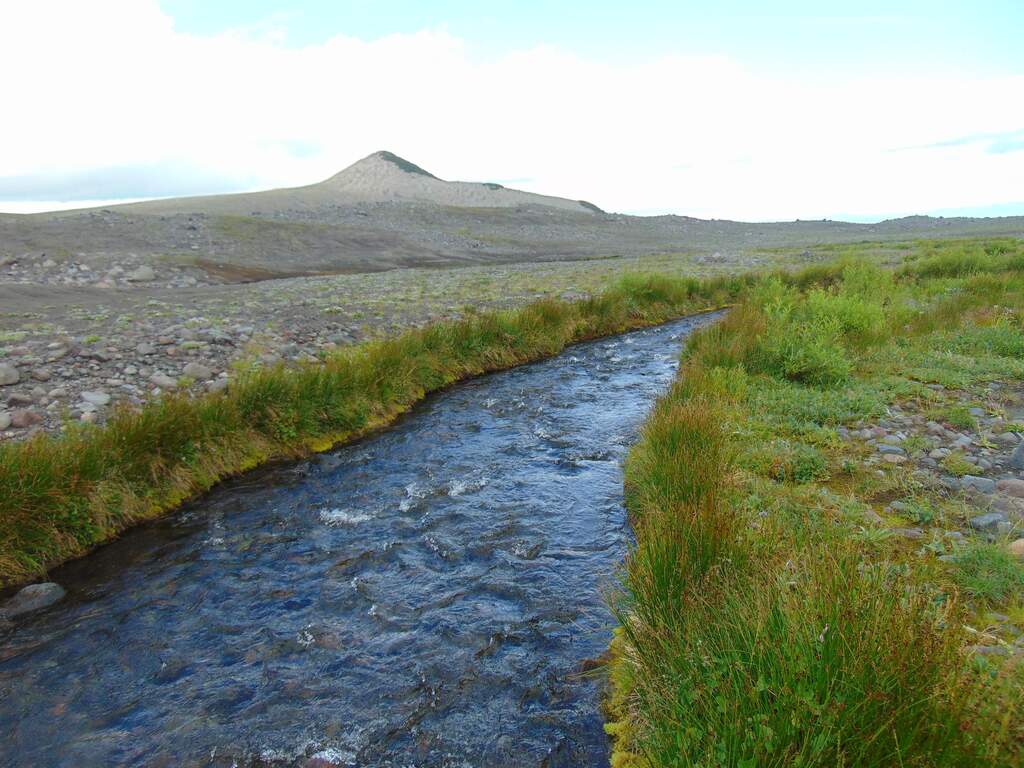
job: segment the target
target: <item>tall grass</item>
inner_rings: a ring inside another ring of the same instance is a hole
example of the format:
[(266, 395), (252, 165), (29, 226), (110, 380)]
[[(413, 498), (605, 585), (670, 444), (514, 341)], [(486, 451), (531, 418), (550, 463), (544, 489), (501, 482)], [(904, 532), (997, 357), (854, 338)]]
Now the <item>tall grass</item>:
[(137, 521), (158, 515), (224, 478), (275, 458), (294, 457), (348, 440), (384, 424), (429, 393), (464, 378), (550, 356), (572, 343), (644, 326), (732, 301), (751, 283), (750, 277), (700, 281), (637, 275), (627, 277), (602, 294), (576, 303), (545, 300), (518, 310), (483, 314), (458, 322), (444, 322), (388, 340), (338, 352), (319, 364), (254, 371), (238, 378), (227, 393), (191, 399), (181, 395), (166, 396), (139, 409), (118, 408), (103, 427), (71, 425), (62, 437), (39, 436), (28, 441), (0, 446), (0, 585), (21, 582), (112, 537)]
[[(987, 290), (1020, 287), (1019, 243), (1001, 244), (989, 253), (983, 244), (946, 245), (895, 274), (853, 263), (818, 273), (815, 280), (770, 278), (758, 283), (724, 320), (692, 336), (676, 384), (657, 404), (626, 465), (627, 506), (638, 537), (624, 569), (622, 591), (613, 604), (621, 624), (614, 649), (609, 732), (615, 737), (614, 766), (991, 766), (1015, 764), (1022, 757), (1014, 742), (1009, 694), (996, 706), (986, 692), (996, 689), (973, 673), (962, 657), (964, 609), (953, 595), (943, 599), (932, 585), (915, 579), (904, 565), (868, 553), (833, 524), (783, 501), (789, 515), (771, 514), (766, 499), (749, 495), (749, 469), (765, 447), (751, 443), (750, 423), (770, 397), (806, 398), (807, 417), (826, 421), (853, 406), (877, 413), (880, 406), (853, 386), (859, 365), (896, 336), (925, 332), (914, 321), (927, 311), (922, 301), (946, 302), (951, 289), (978, 299), (960, 303), (943, 326), (953, 345), (1014, 354), (1018, 342), (1016, 326), (1001, 320), (986, 330), (956, 330), (954, 322), (983, 305)], [(825, 475), (825, 458), (815, 447), (788, 446), (786, 472), (766, 466), (762, 474), (779, 485), (807, 483)], [(986, 550), (963, 577), (967, 590), (1005, 596), (1011, 588), (1005, 553)]]

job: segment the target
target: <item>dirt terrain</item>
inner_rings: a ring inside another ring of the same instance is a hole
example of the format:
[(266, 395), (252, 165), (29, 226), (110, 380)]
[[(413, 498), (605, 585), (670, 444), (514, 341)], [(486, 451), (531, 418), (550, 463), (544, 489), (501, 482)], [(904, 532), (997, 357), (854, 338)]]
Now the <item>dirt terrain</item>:
[(605, 212), (590, 203), (506, 189), (500, 185), (444, 181), (389, 152), (377, 152), (321, 183), (303, 187), (252, 193), (150, 201), (103, 208), (27, 215), (0, 215), (0, 263), (17, 259), (22, 266), (46, 262), (86, 264), (97, 278), (118, 265), (137, 267), (142, 264), (192, 269), (197, 280), (234, 281), (272, 277), (376, 271), (402, 267), (457, 266), (676, 253), (740, 253), (748, 250), (870, 240), (1024, 233), (1024, 217), (987, 219), (913, 217), (872, 224), (817, 221), (755, 224), (674, 216), (639, 217)]
[(518, 305), (545, 295), (588, 294), (623, 272), (641, 270), (702, 276), (831, 259), (844, 243), (871, 241), (879, 258), (898, 258), (901, 244), (917, 238), (1024, 235), (1024, 218), (942, 219), (915, 217), (868, 225), (823, 221), (758, 224), (701, 220), (678, 216), (638, 217), (606, 213), (589, 203), (510, 190), (498, 185), (444, 181), (388, 152), (373, 154), (321, 184), (287, 190), (145, 202), (104, 208), (29, 215), (0, 215), (0, 439), (18, 439), (40, 429), (59, 430), (69, 421), (99, 422), (117, 402), (138, 403), (162, 391), (184, 388), (194, 391), (224, 387), (238, 367), (316, 358), (332, 348), (474, 309)]

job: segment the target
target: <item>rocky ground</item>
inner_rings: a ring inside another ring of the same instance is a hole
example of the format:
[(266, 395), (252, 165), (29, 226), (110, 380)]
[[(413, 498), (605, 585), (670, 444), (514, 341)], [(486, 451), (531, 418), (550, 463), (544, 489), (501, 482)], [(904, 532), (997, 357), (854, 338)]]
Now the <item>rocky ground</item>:
[(520, 305), (545, 296), (577, 297), (597, 290), (625, 271), (640, 270), (703, 275), (753, 269), (779, 263), (804, 263), (826, 256), (800, 252), (795, 255), (759, 254), (734, 257), (712, 254), (575, 261), (451, 269), (404, 269), (365, 274), (277, 279), (244, 284), (227, 282), (192, 267), (173, 264), (152, 266), (128, 259), (102, 265), (85, 259), (57, 261), (39, 256), (9, 261), (0, 273), (0, 440), (22, 439), (40, 430), (58, 432), (69, 422), (100, 423), (119, 403), (138, 404), (164, 391), (185, 389), (194, 393), (222, 388), (240, 367), (317, 359), (332, 349), (444, 318), (457, 318), (469, 311)]
[(302, 187), (238, 194), (165, 199), (106, 207), (17, 216), (0, 214), (0, 260), (36, 258), (56, 262), (71, 259), (114, 282), (127, 276), (109, 274), (127, 259), (135, 270), (140, 262), (154, 268), (171, 264), (244, 279), (375, 271), (405, 267), (482, 265), (675, 253), (734, 254), (751, 250), (921, 238), (1024, 236), (1024, 217), (982, 218), (907, 217), (875, 223), (856, 223), (826, 220), (758, 223), (700, 219), (679, 215), (637, 216), (602, 211), (598, 206), (579, 200), (537, 195), (488, 183), (448, 182), (387, 151), (370, 155), (325, 181)]
[[(976, 394), (930, 385), (943, 406), (923, 408), (911, 403), (891, 407), (888, 418), (839, 430), (839, 435), (864, 457), (863, 461), (883, 475), (882, 465), (900, 466), (912, 472), (906, 495), (886, 502), (881, 514), (868, 510), (868, 522), (884, 535), (903, 538), (920, 544), (919, 554), (951, 562), (958, 547), (972, 537), (1005, 544), (1013, 556), (1024, 558), (1024, 466), (1024, 391), (1017, 384), (994, 382), (988, 385), (981, 403)], [(1024, 654), (1024, 636), (1008, 615), (990, 613), (991, 626), (980, 632), (976, 652), (984, 654)]]

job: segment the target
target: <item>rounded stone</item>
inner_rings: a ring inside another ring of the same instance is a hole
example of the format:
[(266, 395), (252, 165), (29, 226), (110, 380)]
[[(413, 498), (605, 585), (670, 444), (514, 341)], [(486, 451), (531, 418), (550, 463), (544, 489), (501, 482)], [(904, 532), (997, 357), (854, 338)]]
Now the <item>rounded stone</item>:
[(17, 384), (21, 378), (20, 374), (17, 368), (12, 365), (5, 363), (0, 363), (0, 385), (10, 385)]
[(2, 611), (8, 617), (12, 617), (46, 607), (61, 600), (65, 594), (65, 590), (57, 584), (52, 582), (27, 585), (3, 605)]

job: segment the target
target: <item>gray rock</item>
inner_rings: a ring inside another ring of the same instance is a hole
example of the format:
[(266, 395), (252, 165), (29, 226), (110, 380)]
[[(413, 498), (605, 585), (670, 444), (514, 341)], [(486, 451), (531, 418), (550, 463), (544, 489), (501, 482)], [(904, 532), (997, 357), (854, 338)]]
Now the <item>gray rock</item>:
[(11, 426), (12, 418), (10, 413), (6, 411), (2, 411), (0, 414), (0, 431), (8, 429)]
[(225, 378), (219, 378), (210, 382), (207, 386), (207, 390), (212, 393), (223, 392), (229, 388), (229, 379)]
[(156, 352), (156, 348), (154, 345), (144, 342), (141, 343), (136, 346), (136, 352), (138, 355), (145, 356), (151, 355)]
[(20, 380), (20, 374), (17, 368), (12, 365), (4, 363), (0, 363), (0, 385), (10, 385), (17, 384)]
[(21, 429), (30, 427), (42, 422), (43, 418), (40, 414), (30, 409), (16, 409), (10, 413), (10, 426)]
[(166, 390), (173, 390), (177, 388), (177, 381), (164, 373), (157, 372), (150, 377), (150, 381), (156, 386)]
[(8, 617), (12, 617), (44, 608), (57, 602), (65, 596), (65, 590), (56, 583), (48, 582), (26, 586), (22, 589), (12, 598), (3, 605), (3, 613)]
[(990, 512), (975, 517), (969, 520), (968, 524), (972, 528), (979, 531), (995, 530), (999, 523), (1006, 521), (1005, 515), (999, 512)]
[(155, 271), (149, 265), (142, 265), (127, 275), (127, 280), (134, 282), (146, 282), (154, 280), (157, 277)]
[(183, 369), (184, 375), (195, 380), (205, 380), (210, 379), (213, 375), (213, 371), (208, 367), (199, 363), (193, 362), (189, 362)]
[(996, 484), (994, 480), (987, 478), (980, 477), (972, 475), (966, 475), (962, 477), (960, 482), (963, 489), (974, 489), (981, 493), (987, 494), (994, 493), (996, 489)]
[(1024, 470), (1024, 442), (1020, 442), (1012, 453), (1009, 462), (1010, 466), (1016, 469)]
[(33, 404), (34, 400), (30, 395), (23, 393), (14, 393), (7, 398), (7, 405), (14, 407), (25, 407)]
[(948, 490), (953, 491), (958, 491), (961, 487), (960, 480), (951, 476), (945, 475), (939, 478), (939, 484)]
[(893, 534), (911, 540), (918, 540), (924, 538), (924, 531), (920, 528), (915, 527), (913, 528), (897, 528), (891, 529)]
[(883, 454), (903, 456), (906, 453), (904, 449), (893, 445), (885, 444), (881, 444), (877, 446), (878, 452)]
[(108, 393), (100, 391), (83, 391), (80, 396), (82, 400), (96, 406), (104, 406), (110, 403), (111, 397)]
[(1012, 478), (1000, 480), (996, 483), (996, 488), (1001, 492), (1017, 498), (1024, 498), (1024, 480)]

